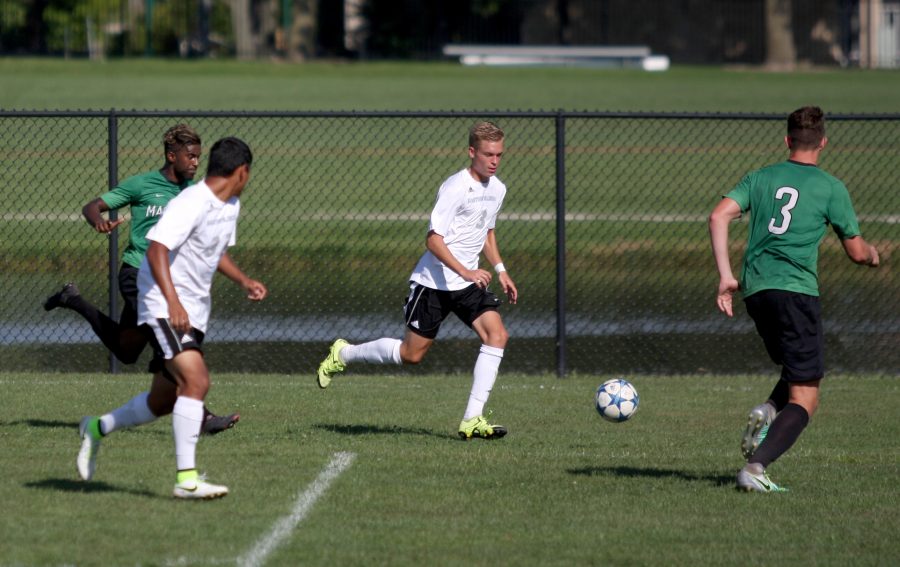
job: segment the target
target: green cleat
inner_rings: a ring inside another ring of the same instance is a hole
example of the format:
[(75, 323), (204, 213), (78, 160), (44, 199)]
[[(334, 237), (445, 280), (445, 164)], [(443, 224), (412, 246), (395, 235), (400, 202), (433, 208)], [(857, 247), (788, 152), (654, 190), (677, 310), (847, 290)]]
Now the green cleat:
[(748, 464), (737, 474), (737, 489), (747, 492), (761, 492), (765, 493), (778, 492), (788, 492), (787, 488), (781, 487), (774, 483), (767, 475), (766, 471), (758, 464)]
[(743, 434), (741, 444), (741, 450), (745, 459), (749, 459), (755, 452), (766, 437), (770, 425), (774, 419), (775, 410), (771, 405), (765, 403), (753, 408), (749, 413), (746, 427)]
[(99, 418), (95, 417), (84, 417), (79, 424), (79, 435), (82, 440), (82, 444), (76, 460), (77, 469), (80, 477), (86, 481), (91, 480), (96, 470), (96, 460), (99, 449), (102, 436), (99, 429)]
[(498, 425), (492, 425), (482, 416), (477, 416), (467, 420), (463, 420), (460, 424), (458, 433), (461, 439), (465, 440), (469, 440), (473, 438), (492, 439), (498, 439), (504, 437), (508, 432), (504, 426)]
[(350, 343), (342, 339), (337, 339), (330, 348), (329, 354), (318, 367), (317, 376), (318, 386), (323, 389), (328, 387), (332, 379), (332, 374), (345, 370), (345, 365), (341, 360), (339, 355), (341, 350)]

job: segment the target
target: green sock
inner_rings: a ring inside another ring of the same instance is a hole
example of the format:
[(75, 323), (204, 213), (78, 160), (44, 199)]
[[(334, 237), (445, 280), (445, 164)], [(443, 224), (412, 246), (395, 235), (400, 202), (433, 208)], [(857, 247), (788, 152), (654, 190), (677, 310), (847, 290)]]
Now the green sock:
[(179, 484), (189, 481), (196, 481), (199, 475), (195, 469), (188, 469), (190, 470), (179, 471), (177, 472), (176, 481)]

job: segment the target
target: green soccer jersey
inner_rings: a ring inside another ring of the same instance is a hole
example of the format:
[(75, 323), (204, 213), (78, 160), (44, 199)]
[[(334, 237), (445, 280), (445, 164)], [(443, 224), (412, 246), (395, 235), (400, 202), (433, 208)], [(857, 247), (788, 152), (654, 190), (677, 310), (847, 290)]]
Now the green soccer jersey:
[(848, 191), (842, 182), (815, 166), (791, 161), (786, 161), (748, 173), (735, 188), (725, 195), (738, 203), (743, 214), (750, 210), (749, 235), (741, 273), (741, 287), (745, 297), (766, 289), (786, 290), (815, 296), (819, 296), (817, 268), (818, 248), (829, 223), (840, 239), (845, 239), (860, 235), (858, 223)]
[(127, 205), (131, 208), (131, 224), (130, 241), (123, 254), (123, 262), (134, 267), (139, 267), (148, 247), (146, 236), (149, 230), (155, 225), (168, 202), (184, 188), (190, 185), (193, 181), (186, 181), (180, 185), (170, 182), (159, 170), (129, 177), (100, 197), (112, 211)]

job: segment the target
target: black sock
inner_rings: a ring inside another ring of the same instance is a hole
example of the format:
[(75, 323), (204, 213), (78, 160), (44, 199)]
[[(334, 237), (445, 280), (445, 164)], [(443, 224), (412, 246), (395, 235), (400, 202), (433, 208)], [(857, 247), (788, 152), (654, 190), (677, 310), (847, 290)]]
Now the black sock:
[(795, 442), (809, 422), (809, 414), (803, 407), (797, 404), (789, 403), (778, 415), (769, 428), (765, 439), (747, 463), (759, 463), (765, 468), (789, 449)]
[(777, 412), (781, 411), (787, 406), (789, 399), (789, 385), (786, 380), (780, 379), (773, 389), (769, 397), (769, 401), (771, 401)]
[(120, 348), (120, 333), (121, 329), (119, 324), (79, 295), (67, 299), (65, 306), (75, 311), (88, 321), (95, 333), (109, 350), (120, 359), (122, 359)]

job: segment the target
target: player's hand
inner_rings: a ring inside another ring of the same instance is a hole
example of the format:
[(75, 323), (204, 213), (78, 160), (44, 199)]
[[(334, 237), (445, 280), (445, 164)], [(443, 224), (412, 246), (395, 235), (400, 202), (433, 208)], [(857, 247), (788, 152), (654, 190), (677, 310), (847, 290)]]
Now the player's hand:
[(506, 294), (510, 303), (514, 305), (517, 301), (517, 296), (518, 294), (516, 286), (506, 271), (501, 271), (498, 276), (499, 282), (503, 290)]
[(178, 332), (182, 334), (188, 333), (191, 329), (191, 324), (187, 313), (180, 302), (170, 302), (169, 307), (169, 320), (173, 328)]
[(120, 224), (124, 222), (124, 219), (118, 219), (114, 221), (106, 220), (105, 219), (93, 225), (94, 229), (99, 233), (108, 234), (116, 227)]
[(255, 280), (250, 280), (242, 286), (247, 292), (247, 298), (252, 301), (260, 301), (267, 297), (268, 291), (264, 284)]
[(737, 280), (733, 278), (725, 278), (721, 279), (718, 287), (717, 304), (720, 311), (731, 317), (733, 316), (733, 295), (739, 288), (739, 284)]
[(492, 280), (492, 274), (484, 269), (469, 270), (464, 277), (466, 280), (474, 282), (479, 288), (486, 289)]

